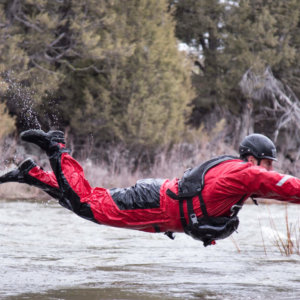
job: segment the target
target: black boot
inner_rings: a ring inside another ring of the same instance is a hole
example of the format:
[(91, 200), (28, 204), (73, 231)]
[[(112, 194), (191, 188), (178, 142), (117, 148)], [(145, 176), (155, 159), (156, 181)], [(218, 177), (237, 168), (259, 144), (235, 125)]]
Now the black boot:
[(60, 143), (65, 145), (64, 134), (62, 131), (54, 130), (50, 131), (47, 133), (41, 130), (29, 130), (22, 132), (20, 136), (22, 140), (28, 142), (33, 143), (37, 145), (42, 149), (45, 151), (48, 151), (50, 147), (56, 144)]
[(8, 172), (0, 177), (0, 185), (1, 183), (10, 182), (15, 182), (24, 183), (25, 181), (25, 177), (32, 168), (36, 166), (36, 164), (31, 158), (27, 158), (20, 163), (17, 168), (13, 170)]

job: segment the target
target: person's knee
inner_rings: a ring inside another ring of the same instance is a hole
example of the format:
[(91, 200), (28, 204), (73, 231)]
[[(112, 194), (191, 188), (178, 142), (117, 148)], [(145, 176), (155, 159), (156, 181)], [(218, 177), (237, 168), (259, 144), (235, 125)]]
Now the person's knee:
[(81, 204), (80, 199), (76, 199), (76, 201), (70, 201), (70, 199), (66, 198), (61, 198), (59, 202), (62, 206), (70, 210), (79, 216), (83, 218), (91, 221), (96, 222), (96, 220), (94, 216), (91, 208), (89, 204), (87, 203), (82, 203)]
[(76, 213), (80, 216), (88, 220), (95, 222), (97, 222), (95, 218), (91, 208), (89, 204), (85, 203), (82, 203), (78, 212)]

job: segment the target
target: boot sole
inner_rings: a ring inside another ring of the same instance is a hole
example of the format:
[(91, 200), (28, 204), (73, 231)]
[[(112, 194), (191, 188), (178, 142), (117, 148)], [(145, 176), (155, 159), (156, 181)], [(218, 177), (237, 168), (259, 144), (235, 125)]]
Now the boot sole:
[(65, 143), (64, 138), (64, 133), (63, 131), (53, 130), (46, 133), (44, 131), (40, 130), (29, 130), (22, 132), (20, 135), (21, 140), (28, 142), (32, 142), (35, 143), (34, 139), (42, 139), (40, 138), (49, 139), (53, 139), (58, 143)]

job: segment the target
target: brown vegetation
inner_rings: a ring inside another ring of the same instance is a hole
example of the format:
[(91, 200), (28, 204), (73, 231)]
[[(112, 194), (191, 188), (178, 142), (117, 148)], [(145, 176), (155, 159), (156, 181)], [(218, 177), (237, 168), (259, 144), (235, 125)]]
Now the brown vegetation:
[[(222, 120), (209, 135), (202, 129), (196, 131), (192, 131), (187, 134), (188, 138), (191, 142), (182, 143), (173, 146), (171, 150), (166, 148), (157, 153), (152, 163), (146, 165), (142, 163), (134, 168), (135, 160), (129, 160), (126, 152), (120, 147), (113, 148), (106, 150), (109, 154), (109, 160), (105, 159), (108, 156), (104, 153), (99, 152), (99, 156), (92, 160), (86, 155), (79, 160), (83, 167), (86, 176), (92, 186), (100, 186), (108, 188), (117, 187), (124, 187), (132, 185), (139, 179), (148, 177), (159, 178), (168, 178), (181, 177), (183, 173), (187, 168), (192, 167), (210, 158), (219, 155), (226, 154), (237, 155), (236, 151), (231, 147), (222, 141), (223, 139)], [(23, 144), (6, 138), (6, 141), (2, 141), (0, 151), (0, 172), (3, 173), (15, 167), (24, 158), (30, 156), (34, 158), (38, 164), (42, 166), (45, 170), (50, 170), (45, 154), (38, 152), (37, 153), (35, 147), (30, 154)], [(0, 185), (0, 196), (2, 199), (15, 198), (44, 198), (46, 194), (37, 192), (35, 188), (29, 188), (23, 184), (12, 183)]]
[[(112, 147), (104, 152), (106, 153), (99, 152), (97, 157), (90, 158), (88, 148), (79, 160), (83, 167), (86, 176), (92, 186), (99, 186), (107, 188), (132, 186), (138, 179), (145, 178), (168, 178), (181, 177), (186, 169), (194, 166), (216, 156), (226, 154), (233, 155), (237, 155), (237, 151), (231, 146), (224, 142), (224, 134), (223, 121), (221, 120), (209, 134), (202, 128), (188, 132), (187, 137), (188, 142), (174, 145), (171, 149), (164, 148), (154, 156), (154, 161), (150, 164), (140, 163), (137, 167), (135, 159), (128, 159), (128, 154), (122, 147)], [(33, 158), (36, 162), (46, 170), (50, 170), (48, 159), (44, 153), (39, 152), (37, 148), (26, 148), (19, 140), (8, 137), (1, 141), (0, 154), (0, 173), (3, 173), (15, 167), (20, 161), (29, 156)], [(0, 185), (0, 197), (3, 199), (22, 199), (36, 198), (41, 199), (50, 198), (46, 194), (24, 184), (12, 183)], [(293, 165), (287, 160), (280, 156), (279, 162), (275, 163), (275, 168), (282, 172), (287, 172), (292, 168), (298, 175), (299, 166), (296, 161)], [(278, 201), (266, 200), (262, 200), (267, 203), (278, 203)]]
[(273, 242), (274, 244), (283, 256), (289, 256), (293, 254), (295, 254), (300, 255), (300, 229), (299, 218), (297, 222), (293, 223), (290, 222), (288, 213), (287, 206), (285, 206), (285, 225), (286, 229), (285, 236), (284, 236), (279, 232), (273, 219), (270, 216), (270, 222), (272, 230), (273, 228), (274, 233), (274, 237)]

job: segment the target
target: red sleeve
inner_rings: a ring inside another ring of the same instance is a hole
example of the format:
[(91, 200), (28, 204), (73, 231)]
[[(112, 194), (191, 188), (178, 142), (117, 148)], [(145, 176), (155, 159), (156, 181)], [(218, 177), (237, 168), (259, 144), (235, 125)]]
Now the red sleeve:
[(287, 201), (296, 203), (300, 203), (300, 179), (292, 176), (272, 171), (268, 171), (260, 167), (253, 166), (244, 170), (242, 178), (243, 177), (245, 181), (245, 185), (247, 192), (253, 196), (270, 199), (274, 199), (283, 201)]

